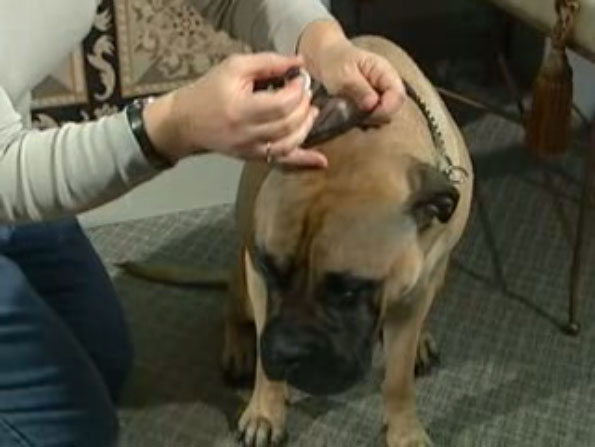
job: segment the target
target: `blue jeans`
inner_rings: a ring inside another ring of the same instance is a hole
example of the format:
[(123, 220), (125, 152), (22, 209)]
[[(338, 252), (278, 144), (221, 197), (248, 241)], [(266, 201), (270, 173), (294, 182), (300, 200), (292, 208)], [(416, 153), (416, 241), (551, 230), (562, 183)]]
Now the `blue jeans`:
[(0, 447), (110, 447), (116, 444), (118, 425), (115, 401), (132, 364), (131, 340), (121, 307), (108, 275), (88, 239), (74, 218), (46, 223), (17, 226), (0, 226)]

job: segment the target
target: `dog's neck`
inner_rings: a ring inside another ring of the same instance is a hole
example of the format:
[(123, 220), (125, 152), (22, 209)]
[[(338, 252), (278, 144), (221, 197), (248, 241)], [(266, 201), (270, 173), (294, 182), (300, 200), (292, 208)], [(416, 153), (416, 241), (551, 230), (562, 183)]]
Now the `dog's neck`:
[(456, 184), (461, 183), (468, 174), (464, 168), (455, 165), (449, 155), (445, 145), (443, 136), (440, 130), (436, 119), (423, 99), (417, 93), (407, 81), (403, 80), (406, 93), (417, 106), (425, 118), (438, 156), (438, 166), (440, 170), (446, 174), (450, 181)]

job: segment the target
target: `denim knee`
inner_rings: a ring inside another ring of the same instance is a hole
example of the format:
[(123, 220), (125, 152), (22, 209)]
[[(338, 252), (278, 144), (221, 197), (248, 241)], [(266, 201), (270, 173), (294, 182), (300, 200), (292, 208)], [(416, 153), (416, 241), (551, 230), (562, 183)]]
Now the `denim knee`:
[(30, 286), (25, 276), (18, 266), (10, 260), (0, 254), (0, 284), (2, 284), (2, 294), (4, 299), (0, 302), (0, 306), (6, 306), (15, 304), (19, 304), (18, 300), (21, 295), (28, 292)]
[[(59, 435), (60, 439), (67, 439), (64, 444), (53, 436), (41, 435), (29, 432), (29, 429), (20, 427), (19, 422), (11, 421), (11, 415), (6, 416), (0, 413), (0, 446), (5, 447), (54, 447), (58, 445), (66, 445), (90, 447), (117, 447), (119, 429), (118, 422), (115, 416), (102, 419), (93, 425), (89, 424), (79, 424), (79, 426), (64, 427), (64, 433)], [(45, 428), (40, 427), (41, 431)]]
[(19, 266), (0, 254), (0, 361), (0, 447), (41, 447), (61, 445), (72, 445), (90, 447), (111, 447), (116, 445), (119, 429), (117, 412), (98, 373), (77, 342), (30, 285)]

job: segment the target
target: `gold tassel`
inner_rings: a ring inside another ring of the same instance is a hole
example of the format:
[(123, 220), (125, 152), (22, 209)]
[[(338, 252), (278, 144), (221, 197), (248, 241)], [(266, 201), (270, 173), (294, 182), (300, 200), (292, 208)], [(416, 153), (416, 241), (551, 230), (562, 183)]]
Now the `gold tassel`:
[(545, 156), (562, 154), (568, 146), (570, 138), (570, 130), (573, 92), (572, 73), (565, 50), (558, 48), (553, 48), (542, 66), (533, 86), (533, 98), (532, 107), (526, 123), (526, 137), (525, 142), (528, 148), (533, 151), (536, 155)]
[(532, 106), (526, 122), (525, 143), (532, 152), (539, 156), (553, 156), (563, 154), (567, 149), (570, 141), (573, 92), (573, 72), (569, 63), (565, 47), (565, 43), (574, 21), (574, 16), (578, 8), (578, 2), (574, 0), (557, 0), (556, 4), (558, 19), (552, 35), (552, 46), (542, 64), (533, 86)]

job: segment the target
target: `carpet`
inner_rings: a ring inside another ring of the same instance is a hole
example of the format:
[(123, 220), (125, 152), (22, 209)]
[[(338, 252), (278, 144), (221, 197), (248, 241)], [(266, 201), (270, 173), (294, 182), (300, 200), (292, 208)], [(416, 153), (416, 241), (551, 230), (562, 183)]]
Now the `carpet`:
[[(595, 445), (595, 306), (592, 299), (595, 277), (588, 271), (595, 261), (595, 251), (587, 254), (581, 317), (584, 327), (579, 339), (563, 335), (557, 326), (566, 316), (567, 274), (577, 208), (580, 146), (560, 163), (540, 169), (522, 150), (520, 128), (492, 115), (468, 116), (458, 115), (477, 170), (477, 192), (466, 234), (457, 248), (445, 288), (432, 310), (428, 321), (441, 349), (442, 365), (416, 382), (420, 415), (437, 446), (560, 446), (589, 447)], [(135, 368), (120, 409), (123, 430), (120, 447), (154, 447), (234, 446), (230, 425), (248, 397), (248, 392), (225, 387), (217, 367), (225, 291), (214, 289), (186, 289), (150, 283), (121, 274), (112, 264), (127, 259), (147, 259), (207, 267), (224, 267), (232, 264), (236, 242), (231, 207), (227, 205), (92, 229), (89, 234), (110, 271), (131, 322), (137, 353)], [(328, 447), (382, 446), (380, 381), (382, 377), (382, 356), (377, 354), (369, 379), (348, 392), (328, 399), (294, 394), (288, 420), (289, 446)]]

